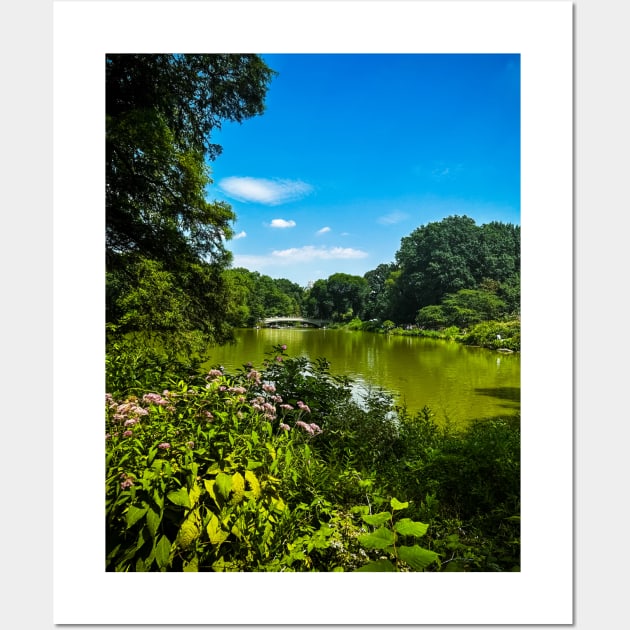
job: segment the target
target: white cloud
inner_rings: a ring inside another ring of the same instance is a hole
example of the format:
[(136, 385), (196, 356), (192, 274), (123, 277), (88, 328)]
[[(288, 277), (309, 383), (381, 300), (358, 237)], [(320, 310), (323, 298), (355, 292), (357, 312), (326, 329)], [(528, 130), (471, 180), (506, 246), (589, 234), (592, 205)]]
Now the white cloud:
[(286, 228), (291, 228), (296, 226), (296, 222), (292, 220), (278, 219), (273, 219), (271, 222), (270, 227), (275, 228), (279, 228), (283, 229)]
[(368, 256), (367, 252), (351, 248), (333, 247), (334, 248), (316, 247), (308, 245), (300, 248), (291, 248), (284, 250), (274, 250), (271, 255), (274, 260), (285, 260), (292, 263), (297, 262), (309, 262), (315, 260), (361, 259)]
[(251, 269), (260, 269), (278, 266), (283, 267), (301, 263), (307, 263), (324, 260), (354, 260), (368, 257), (368, 253), (359, 249), (337, 247), (327, 248), (308, 245), (298, 248), (291, 248), (284, 250), (275, 250), (267, 255), (245, 255), (235, 254), (233, 263), (235, 267), (243, 267)]
[(325, 226), (316, 232), (317, 235), (322, 235), (326, 233), (331, 231), (331, 228), (327, 226)]
[(243, 202), (253, 202), (273, 206), (301, 199), (313, 191), (312, 186), (304, 182), (297, 180), (277, 179), (273, 180), (261, 178), (245, 177), (234, 177), (224, 178), (218, 182), (218, 187), (229, 196)]
[(382, 224), (389, 225), (396, 224), (408, 218), (408, 214), (398, 211), (394, 211), (378, 218), (377, 221)]
[(233, 236), (233, 239), (236, 240), (243, 238), (244, 238), (248, 235), (247, 234), (245, 231), (241, 231)]

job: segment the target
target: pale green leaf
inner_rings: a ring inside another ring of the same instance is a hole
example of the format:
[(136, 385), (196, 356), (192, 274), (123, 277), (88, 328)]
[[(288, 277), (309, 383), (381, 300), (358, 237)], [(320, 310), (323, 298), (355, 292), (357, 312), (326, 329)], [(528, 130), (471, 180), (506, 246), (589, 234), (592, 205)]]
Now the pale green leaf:
[(394, 526), (395, 530), (402, 535), (407, 535), (420, 537), (425, 535), (428, 529), (429, 525), (420, 522), (414, 521), (408, 518), (404, 518), (396, 522)]
[(155, 558), (159, 568), (162, 569), (167, 567), (170, 563), (170, 556), (171, 544), (167, 537), (163, 535), (158, 542), (155, 549)]
[(227, 499), (231, 490), (232, 486), (232, 477), (222, 472), (218, 472), (216, 479), (216, 486), (218, 490), (223, 497)]
[(195, 554), (188, 562), (186, 561), (183, 562), (183, 572), (198, 572), (198, 558)]
[(204, 480), (204, 485), (209, 494), (216, 503), (217, 499), (216, 495), (214, 491), (215, 480)]
[(126, 516), (126, 524), (127, 528), (131, 527), (143, 517), (147, 513), (147, 508), (139, 508), (131, 505), (128, 509)]
[(146, 519), (148, 528), (152, 538), (155, 538), (159, 525), (161, 521), (161, 516), (150, 507), (148, 510)]
[(213, 514), (207, 527), (206, 530), (208, 534), (211, 544), (217, 546), (224, 542), (228, 536), (228, 532), (222, 530), (219, 522), (217, 516)]
[(413, 569), (417, 571), (423, 571), (428, 566), (438, 559), (438, 554), (434, 552), (422, 548), (417, 545), (412, 546), (400, 546), (398, 549), (398, 554), (399, 558), (408, 564)]
[(188, 495), (187, 489), (183, 487), (178, 490), (167, 493), (167, 498), (173, 503), (179, 506), (186, 507), (190, 507), (189, 495)]
[(391, 501), (391, 506), (393, 510), (401, 510), (406, 508), (409, 506), (409, 502), (401, 502), (396, 499), (397, 498), (392, 498)]
[(395, 534), (384, 526), (372, 533), (359, 536), (358, 539), (361, 544), (370, 549), (383, 549), (395, 543)]
[(234, 504), (238, 504), (243, 500), (245, 487), (245, 480), (242, 475), (237, 471), (232, 477), (231, 483), (231, 487), (234, 494), (231, 503)]
[(196, 505), (201, 495), (201, 487), (195, 483), (189, 492), (190, 507), (194, 507)]
[(365, 523), (375, 526), (382, 525), (387, 522), (389, 522), (393, 515), (389, 512), (382, 512), (375, 514), (367, 515), (363, 515), (362, 518)]

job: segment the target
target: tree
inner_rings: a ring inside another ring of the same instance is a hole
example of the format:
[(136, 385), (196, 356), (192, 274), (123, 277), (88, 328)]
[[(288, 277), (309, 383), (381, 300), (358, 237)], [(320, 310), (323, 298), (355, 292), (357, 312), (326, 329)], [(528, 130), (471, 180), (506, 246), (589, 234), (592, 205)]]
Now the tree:
[(315, 282), (308, 292), (308, 296), (306, 302), (307, 316), (328, 320), (332, 319), (335, 305), (328, 291), (328, 281), (324, 279), (320, 279)]
[(490, 222), (479, 227), (479, 257), (476, 267), (476, 277), (478, 281), (488, 277), (499, 282), (504, 282), (515, 275), (520, 273), (520, 226), (499, 222)]
[(365, 300), (368, 289), (367, 281), (363, 277), (342, 273), (335, 273), (328, 278), (327, 283), (328, 294), (333, 304), (333, 318), (339, 320), (349, 320), (355, 317), (362, 317)]
[[(132, 330), (174, 332), (170, 325), (177, 320), (175, 331), (200, 331), (210, 340), (221, 342), (230, 338), (230, 330), (226, 320), (229, 295), (222, 273), (232, 258), (224, 245), (232, 235), (231, 224), (235, 216), (228, 203), (206, 201), (206, 189), (211, 181), (207, 160), (216, 159), (222, 148), (211, 141), (212, 132), (226, 121), (241, 122), (264, 111), (264, 98), (274, 73), (257, 55), (224, 55), (117, 54), (106, 56), (106, 232), (107, 320), (124, 332)], [(168, 293), (168, 285), (179, 298), (166, 301), (164, 313), (160, 312), (160, 301), (144, 301), (149, 287), (141, 287), (149, 272), (159, 278), (162, 295)], [(128, 309), (133, 304), (133, 317)]]
[(366, 281), (368, 286), (365, 301), (364, 317), (367, 319), (375, 319), (384, 320), (392, 316), (391, 309), (392, 297), (389, 289), (394, 286), (391, 281), (392, 273), (396, 271), (395, 265), (391, 264), (380, 264), (373, 270), (366, 272), (363, 277)]
[(442, 305), (444, 311), (450, 324), (462, 327), (466, 327), (479, 322), (498, 319), (506, 314), (506, 305), (494, 292), (474, 289), (462, 289), (456, 293), (447, 295), (443, 300)]
[(365, 301), (368, 290), (368, 284), (364, 277), (341, 273), (335, 273), (325, 280), (321, 279), (316, 281), (310, 289), (306, 303), (307, 312), (312, 317), (336, 321), (348, 321), (354, 317), (362, 317)]
[(230, 302), (229, 321), (234, 327), (252, 326), (265, 317), (274, 316), (301, 316), (301, 306), (303, 298), (303, 288), (287, 279), (274, 279), (269, 276), (250, 271), (244, 268), (226, 269), (225, 277), (228, 284), (231, 297)]
[(473, 263), (478, 257), (479, 243), (478, 229), (473, 219), (465, 216), (450, 216), (439, 222), (433, 222), (418, 228), (407, 237), (401, 238), (401, 246), (396, 255), (396, 260), (401, 272), (397, 282), (400, 298), (395, 310), (402, 321), (413, 321), (418, 310), (425, 306), (439, 304), (445, 294), (452, 293), (464, 288), (474, 288), (476, 284)]

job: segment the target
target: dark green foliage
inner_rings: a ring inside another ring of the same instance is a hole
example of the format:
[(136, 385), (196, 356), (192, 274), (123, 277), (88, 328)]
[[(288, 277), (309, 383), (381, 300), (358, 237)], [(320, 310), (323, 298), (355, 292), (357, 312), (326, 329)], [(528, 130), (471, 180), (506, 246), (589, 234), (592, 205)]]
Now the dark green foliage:
[(363, 277), (342, 273), (335, 273), (325, 280), (317, 280), (310, 290), (307, 302), (307, 311), (310, 316), (333, 321), (349, 321), (354, 317), (362, 317), (365, 301), (368, 291), (368, 283)]
[(467, 344), (481, 346), (496, 349), (505, 349), (513, 351), (520, 351), (521, 344), (520, 333), (520, 320), (513, 320), (500, 322), (494, 321), (482, 322), (472, 327), (463, 337), (462, 341)]
[(388, 289), (392, 285), (388, 281), (395, 270), (394, 264), (380, 264), (373, 270), (367, 272), (364, 277), (368, 285), (365, 302), (364, 311), (364, 317), (369, 320), (373, 319), (382, 320), (389, 319), (392, 315), (392, 300)]
[(496, 222), (477, 226), (472, 218), (464, 216), (450, 216), (439, 222), (434, 222), (418, 228), (401, 240), (401, 246), (396, 255), (396, 263), (400, 272), (394, 280), (395, 288), (392, 292), (395, 300), (394, 312), (400, 322), (414, 322), (418, 310), (428, 306), (440, 304), (447, 294), (454, 294), (463, 289), (483, 288), (483, 279), (489, 279), (500, 283), (508, 281), (520, 272), (520, 227)]
[(108, 356), (108, 384), (116, 386), (116, 394), (107, 397), (107, 569), (111, 571), (336, 571), (341, 570), (512, 571), (520, 566), (520, 433), (518, 423), (495, 419), (480, 422), (458, 435), (436, 427), (429, 408), (412, 417), (379, 391), (368, 391), (362, 399), (352, 395), (348, 381), (334, 376), (327, 361), (288, 356), (283, 346), (274, 347), (259, 371), (249, 364), (232, 377), (214, 369), (208, 374), (194, 373), (194, 366), (132, 353), (129, 347), (114, 346)]
[(267, 87), (274, 73), (255, 55), (172, 55), (116, 54), (106, 56), (106, 231), (107, 321), (116, 325), (118, 332), (141, 331), (169, 332), (168, 340), (180, 332), (199, 331), (209, 340), (223, 342), (231, 336), (226, 320), (228, 296), (222, 273), (232, 258), (224, 243), (232, 234), (230, 223), (236, 218), (228, 204), (206, 201), (206, 188), (211, 181), (206, 159), (214, 159), (222, 149), (211, 141), (211, 133), (227, 120), (240, 122), (263, 111)]
[(432, 454), (418, 470), (429, 493), (433, 493), (443, 505), (449, 505), (455, 515), (465, 518), (491, 513), (498, 505), (517, 513), (520, 499), (520, 428), (517, 420), (487, 420), (476, 423), (462, 435), (450, 435), (443, 440), (437, 453)]
[(506, 315), (507, 305), (493, 291), (474, 289), (463, 289), (454, 294), (447, 294), (443, 299), (441, 304), (428, 306), (419, 310), (416, 319), (418, 325), (433, 328), (439, 328), (449, 326), (456, 326), (464, 328), (483, 321), (494, 320)]
[(300, 286), (286, 279), (274, 279), (268, 276), (242, 268), (227, 269), (224, 274), (230, 296), (228, 316), (228, 321), (236, 327), (254, 326), (266, 317), (277, 316), (300, 316), (302, 312), (305, 292)]
[(418, 228), (404, 238), (392, 264), (382, 264), (365, 274), (363, 278), (338, 273), (316, 281), (305, 296), (304, 306), (308, 315), (340, 323), (360, 318), (367, 321), (365, 329), (378, 330), (380, 322), (391, 320), (405, 329), (414, 322), (421, 327), (434, 330), (450, 326), (464, 328), (486, 320), (520, 317), (520, 226), (495, 222), (478, 226), (467, 216), (452, 216)]

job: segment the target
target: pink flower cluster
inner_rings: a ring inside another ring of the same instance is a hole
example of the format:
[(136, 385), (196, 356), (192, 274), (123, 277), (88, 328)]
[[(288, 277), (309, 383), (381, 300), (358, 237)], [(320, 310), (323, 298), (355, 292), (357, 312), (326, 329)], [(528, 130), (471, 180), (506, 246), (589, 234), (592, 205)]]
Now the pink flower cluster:
[(227, 391), (232, 393), (243, 394), (247, 392), (247, 389), (241, 386), (233, 386), (227, 388)]
[(169, 401), (161, 396), (160, 394), (154, 393), (148, 393), (143, 396), (142, 401), (152, 404), (156, 404), (161, 406), (165, 406), (169, 404)]
[(144, 408), (137, 403), (137, 399), (133, 397), (121, 403), (116, 402), (109, 392), (106, 396), (106, 404), (110, 411), (113, 411), (112, 418), (115, 422), (119, 422), (124, 423), (124, 426), (132, 426), (139, 422), (139, 417), (148, 415), (148, 410)]
[(122, 473), (120, 477), (121, 477), (122, 481), (121, 480), (120, 486), (122, 490), (125, 490), (129, 488), (134, 485), (134, 480), (132, 476), (126, 473)]
[(251, 370), (247, 375), (246, 378), (249, 380), (254, 381), (255, 384), (260, 384), (260, 380), (261, 376), (260, 372), (259, 372), (255, 370)]
[(302, 401), (297, 401), (297, 403), (296, 403), (299, 409), (306, 412), (307, 413), (311, 413), (311, 411), (308, 405), (307, 405)]
[(266, 418), (270, 420), (275, 419), (276, 415), (276, 410), (275, 405), (266, 400), (263, 396), (258, 396), (249, 402), (256, 411), (263, 412)]
[(298, 427), (302, 428), (303, 430), (311, 435), (315, 435), (319, 434), (323, 432), (321, 428), (317, 424), (313, 423), (308, 424), (300, 420), (299, 420), (294, 424)]

